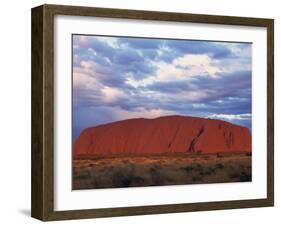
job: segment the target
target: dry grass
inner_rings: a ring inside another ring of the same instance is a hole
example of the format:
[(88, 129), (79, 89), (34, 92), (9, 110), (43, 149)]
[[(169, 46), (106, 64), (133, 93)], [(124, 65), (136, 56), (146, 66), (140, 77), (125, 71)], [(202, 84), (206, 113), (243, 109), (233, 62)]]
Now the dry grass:
[(251, 155), (244, 154), (222, 155), (197, 155), (192, 155), (180, 154), (182, 155), (146, 156), (139, 156), (135, 157), (129, 156), (119, 156), (111, 158), (101, 158), (77, 159), (73, 160), (73, 189), (86, 189), (109, 188), (131, 187), (172, 185), (189, 184), (219, 183), (232, 182), (238, 182), (251, 181)]

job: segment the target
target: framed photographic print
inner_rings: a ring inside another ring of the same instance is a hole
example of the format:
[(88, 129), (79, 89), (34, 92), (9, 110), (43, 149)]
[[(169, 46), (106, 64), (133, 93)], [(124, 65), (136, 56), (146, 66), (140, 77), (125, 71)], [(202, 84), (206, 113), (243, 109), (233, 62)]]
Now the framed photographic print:
[(273, 19), (250, 18), (116, 9), (50, 5), (43, 5), (32, 9), (32, 216), (43, 221), (150, 214), (273, 206), (274, 200), (274, 25)]

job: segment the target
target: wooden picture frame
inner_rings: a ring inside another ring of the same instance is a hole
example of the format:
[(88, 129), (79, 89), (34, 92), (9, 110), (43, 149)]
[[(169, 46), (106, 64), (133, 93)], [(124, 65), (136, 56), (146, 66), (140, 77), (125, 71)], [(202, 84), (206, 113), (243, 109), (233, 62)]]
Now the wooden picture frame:
[[(191, 14), (131, 10), (119, 9), (99, 8), (55, 5), (43, 5), (32, 9), (32, 118), (32, 191), (31, 213), (32, 217), (45, 221), (58, 220), (90, 218), (122, 216), (149, 214), (156, 214), (180, 212), (244, 208), (274, 206), (274, 19), (269, 19), (253, 18)], [(54, 15), (63, 15), (95, 17), (134, 19), (160, 21), (167, 21), (227, 25), (233, 25), (263, 27), (267, 29), (267, 198), (242, 200), (192, 203), (183, 203), (162, 205), (126, 207), (116, 208), (82, 209), (62, 211), (54, 211), (54, 204), (54, 107)]]

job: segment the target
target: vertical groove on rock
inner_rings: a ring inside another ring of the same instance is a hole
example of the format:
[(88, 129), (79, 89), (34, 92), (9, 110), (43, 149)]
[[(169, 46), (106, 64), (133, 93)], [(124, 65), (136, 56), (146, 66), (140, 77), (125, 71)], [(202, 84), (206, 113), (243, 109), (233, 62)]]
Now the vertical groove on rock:
[(194, 148), (196, 144), (196, 143), (199, 138), (203, 133), (204, 131), (204, 127), (202, 127), (196, 137), (193, 139), (192, 140), (190, 144), (188, 150), (187, 148), (187, 152), (196, 152), (195, 148)]

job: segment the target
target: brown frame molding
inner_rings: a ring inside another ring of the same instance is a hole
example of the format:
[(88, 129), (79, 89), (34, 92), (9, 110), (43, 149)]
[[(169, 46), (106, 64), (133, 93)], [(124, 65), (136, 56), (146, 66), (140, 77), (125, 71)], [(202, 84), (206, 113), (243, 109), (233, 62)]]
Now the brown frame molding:
[[(238, 17), (177, 13), (117, 9), (84, 7), (55, 5), (43, 5), (32, 9), (32, 117), (32, 188), (31, 213), (32, 217), (45, 221), (56, 220), (91, 218), (135, 215), (168, 213), (194, 211), (227, 209), (274, 206), (274, 19), (269, 19)], [(267, 136), (267, 198), (263, 199), (194, 203), (173, 204), (165, 205), (112, 208), (82, 210), (58, 211), (54, 211), (53, 170), (53, 124), (54, 126), (53, 113), (54, 109), (53, 102), (53, 53), (54, 15), (90, 16), (101, 17), (120, 18), (150, 20), (186, 22), (248, 26), (263, 27), (267, 28)]]

